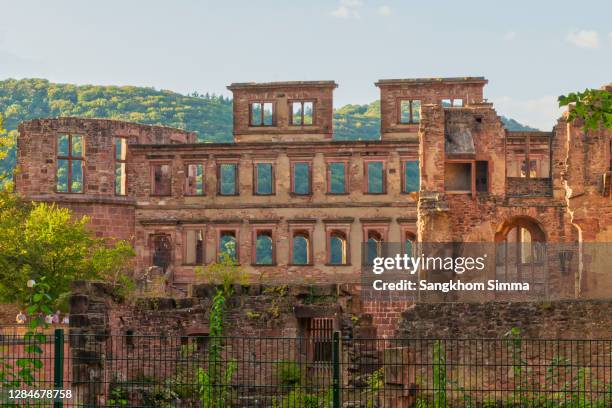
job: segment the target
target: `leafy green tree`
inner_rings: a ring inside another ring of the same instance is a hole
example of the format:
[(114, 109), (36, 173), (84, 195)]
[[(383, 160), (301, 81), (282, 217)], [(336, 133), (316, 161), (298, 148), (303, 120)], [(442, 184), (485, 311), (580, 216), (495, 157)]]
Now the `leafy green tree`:
[(110, 245), (103, 240), (94, 237), (92, 231), (87, 228), (88, 217), (78, 219), (67, 209), (44, 203), (25, 203), (15, 195), (5, 191), (0, 194), (0, 300), (26, 304), (30, 293), (27, 286), (29, 280), (40, 282), (44, 281), (50, 286), (47, 292), (55, 307), (64, 308), (72, 281), (78, 279), (103, 279), (119, 281), (119, 273), (124, 274), (125, 268), (134, 254), (133, 249), (123, 240)]
[(558, 99), (560, 107), (565, 106), (572, 105), (567, 116), (570, 122), (580, 118), (583, 122), (583, 128), (585, 131), (590, 130), (596, 130), (601, 126), (612, 130), (612, 93), (606, 89), (587, 89), (583, 92), (576, 92), (565, 95), (561, 95)]

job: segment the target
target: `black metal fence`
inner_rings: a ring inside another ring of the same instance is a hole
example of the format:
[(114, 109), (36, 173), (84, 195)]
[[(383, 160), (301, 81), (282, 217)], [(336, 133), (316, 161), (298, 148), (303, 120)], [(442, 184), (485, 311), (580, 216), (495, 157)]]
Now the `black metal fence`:
[(35, 338), (19, 333), (0, 332), (0, 377), (2, 381), (1, 406), (82, 407), (277, 407), (281, 408), (348, 407), (599, 407), (612, 407), (612, 340), (529, 340), (516, 337), (493, 339), (366, 339), (343, 338), (339, 333), (309, 338), (183, 337), (63, 333), (61, 329)]

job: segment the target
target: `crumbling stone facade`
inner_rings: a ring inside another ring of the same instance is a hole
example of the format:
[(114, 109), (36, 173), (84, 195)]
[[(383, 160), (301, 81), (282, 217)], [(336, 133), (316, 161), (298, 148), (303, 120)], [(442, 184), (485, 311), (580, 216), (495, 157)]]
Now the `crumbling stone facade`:
[[(41, 119), (21, 123), (16, 190), (27, 199), (57, 203), (89, 216), (98, 235), (132, 242), (137, 251), (136, 274), (141, 274), (152, 265), (162, 267), (173, 286), (187, 290), (196, 280), (195, 267), (213, 262), (222, 251), (229, 251), (256, 282), (299, 284), (318, 283), (358, 283), (367, 243), (377, 248), (383, 243), (396, 242), (406, 249), (418, 242), (484, 242), (502, 244), (492, 268), (483, 277), (493, 279), (527, 270), (558, 297), (609, 295), (610, 274), (587, 253), (570, 254), (564, 249), (541, 252), (541, 244), (611, 241), (610, 156), (611, 131), (583, 132), (579, 123), (568, 123), (562, 118), (552, 132), (507, 132), (491, 103), (482, 98), (487, 80), (481, 77), (384, 80), (375, 83), (381, 89), (381, 138), (377, 141), (333, 141), (333, 81), (313, 81), (233, 84), (228, 87), (234, 94), (234, 143), (195, 143), (195, 134), (180, 130), (108, 120), (71, 118)], [(386, 334), (391, 333), (400, 311), (410, 303), (376, 302), (362, 305)], [(454, 295), (441, 300), (462, 300)]]

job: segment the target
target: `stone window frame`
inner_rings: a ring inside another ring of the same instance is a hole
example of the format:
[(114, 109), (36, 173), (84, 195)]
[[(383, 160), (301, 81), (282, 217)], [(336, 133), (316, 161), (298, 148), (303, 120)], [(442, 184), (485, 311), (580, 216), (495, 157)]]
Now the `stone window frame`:
[(446, 190), (446, 185), (444, 190), (446, 194), (459, 195), (471, 195), (474, 199), (476, 196), (476, 160), (472, 159), (446, 159), (445, 162), (445, 172), (446, 170), (446, 164), (452, 163), (461, 164), (470, 164), (471, 180), (471, 189), (466, 191), (460, 190)]
[[(251, 232), (251, 265), (258, 267), (273, 267), (277, 266), (277, 225), (274, 223), (264, 223), (260, 224), (252, 225)], [(257, 238), (260, 233), (269, 233), (270, 237), (272, 241), (272, 263), (266, 264), (257, 263)]]
[(236, 261), (237, 265), (241, 265), (240, 254), (241, 254), (240, 247), (240, 236), (241, 226), (238, 224), (219, 224), (214, 226), (215, 234), (215, 262), (219, 260), (220, 252), (220, 248), (221, 238), (222, 234), (226, 232), (230, 232), (234, 234), (236, 245)]
[[(248, 101), (248, 127), (257, 128), (268, 128), (277, 126), (277, 101), (270, 99), (254, 99)], [(268, 125), (264, 124), (264, 113), (263, 105), (267, 103), (272, 103), (272, 124)], [(253, 124), (252, 107), (253, 104), (261, 104), (261, 124), (257, 125)]]
[[(129, 136), (113, 136), (113, 143), (114, 175), (113, 180), (114, 192), (115, 196), (127, 196), (128, 179), (127, 174), (128, 154), (129, 150), (128, 148)], [(116, 170), (117, 164), (125, 164), (125, 173), (123, 178), (122, 183), (125, 189), (125, 194), (117, 193), (117, 187)], [(125, 140), (125, 159), (117, 159), (117, 145), (116, 143), (118, 139)]]
[(401, 194), (412, 194), (417, 193), (421, 190), (410, 192), (406, 191), (406, 166), (407, 162), (417, 162), (419, 165), (419, 186), (420, 184), (421, 174), (420, 166), (420, 162), (419, 158), (417, 154), (410, 155), (400, 155), (401, 173), (401, 186), (400, 190)]
[[(314, 256), (313, 239), (316, 220), (300, 220), (298, 221), (288, 221), (290, 241), (288, 266), (314, 266)], [(294, 238), (300, 234), (301, 234), (307, 238), (309, 245), (307, 264), (297, 264), (293, 263), (293, 256)]]
[[(262, 159), (258, 158), (253, 160), (252, 167), (253, 165), (253, 177), (252, 194), (255, 196), (272, 196), (276, 195), (276, 160), (272, 159)], [(271, 175), (271, 193), (267, 194), (257, 192), (258, 176), (257, 164), (269, 164), (272, 166)]]
[[(182, 255), (182, 266), (198, 266), (206, 264), (206, 235), (207, 233), (205, 224), (201, 226), (192, 226), (184, 227), (182, 231), (183, 246)], [(190, 263), (186, 262), (187, 254), (187, 235), (188, 231), (201, 231), (203, 239), (202, 244), (202, 248), (201, 253), (202, 263)]]
[[(308, 197), (313, 195), (313, 157), (290, 157), (290, 195), (294, 197)], [(308, 164), (309, 184), (309, 191), (307, 194), (297, 193), (295, 191), (295, 164), (299, 163), (304, 163)]]
[[(317, 120), (317, 116), (316, 114), (317, 110), (316, 106), (317, 102), (316, 99), (288, 99), (288, 114), (289, 118), (288, 122), (290, 126), (299, 127), (309, 127), (316, 126)], [(293, 123), (293, 103), (301, 103), (302, 107), (301, 124), (297, 124)], [(304, 124), (304, 103), (308, 102), (312, 102), (312, 124)]]
[(161, 237), (165, 237), (168, 239), (170, 247), (170, 255), (169, 266), (172, 266), (174, 264), (176, 256), (175, 252), (176, 248), (175, 243), (175, 236), (173, 231), (163, 229), (162, 229), (149, 232), (147, 238), (147, 247), (150, 253), (148, 254), (149, 265), (154, 266), (155, 248), (155, 242), (156, 238)]
[[(465, 106), (465, 104), (466, 98), (448, 97), (446, 98), (441, 98), (440, 101), (440, 105), (444, 108), (460, 108)], [(449, 101), (449, 106), (444, 106), (444, 101)], [(455, 103), (455, 101), (461, 101), (460, 105)]]
[[(240, 163), (239, 159), (217, 159), (215, 164), (216, 168), (216, 183), (217, 187), (216, 194), (217, 196), (226, 197), (232, 197), (240, 195)], [(221, 164), (232, 164), (236, 166), (235, 179), (235, 190), (234, 194), (221, 194)]]
[[(416, 226), (407, 222), (406, 223), (398, 221), (400, 223), (401, 243), (401, 250), (402, 254), (405, 254), (405, 243), (407, 235), (412, 237), (411, 241), (413, 242), (413, 253), (408, 255), (414, 256), (414, 252), (416, 248), (417, 238)], [(416, 222), (416, 220), (413, 221)]]
[[(56, 136), (54, 150), (55, 148), (56, 165), (54, 177), (54, 191), (58, 194), (85, 194), (86, 178), (86, 146), (85, 135), (77, 132), (57, 132)], [(58, 178), (57, 175), (59, 163), (60, 160), (68, 160), (68, 179), (67, 183), (68, 191), (59, 191), (57, 187)], [(82, 191), (72, 191), (72, 161), (74, 160), (81, 161), (82, 169)], [(80, 136), (82, 139), (82, 156), (75, 159), (72, 155), (72, 136)], [(68, 156), (59, 156), (59, 144), (60, 136), (64, 135), (69, 136), (68, 144), (69, 146), (69, 152)]]
[[(150, 196), (157, 197), (167, 197), (172, 195), (173, 175), (172, 160), (149, 160), (150, 174)], [(170, 179), (169, 186), (169, 194), (161, 194), (155, 193), (155, 166), (168, 165), (170, 169), (169, 174)]]
[[(326, 246), (326, 257), (325, 264), (326, 266), (341, 267), (351, 266), (351, 256), (350, 235), (352, 222), (326, 221), (325, 224)], [(338, 264), (331, 263), (331, 239), (333, 234), (340, 233), (344, 236), (346, 249), (345, 250), (345, 257), (346, 263)]]
[[(367, 251), (367, 244), (369, 239), (370, 233), (374, 232), (378, 234), (381, 239), (381, 243), (380, 252), (379, 256), (384, 256), (384, 243), (388, 242), (389, 222), (386, 221), (382, 222), (376, 222), (366, 221), (362, 223), (362, 249), (365, 249)], [(362, 253), (362, 261), (365, 266), (367, 259), (367, 252), (366, 252)]]
[[(206, 184), (207, 164), (206, 160), (187, 160), (183, 162), (184, 166), (184, 177), (185, 181), (183, 186), (184, 190), (184, 195), (190, 197), (199, 197), (206, 196), (207, 194)], [(188, 169), (190, 165), (202, 165), (202, 194), (187, 194), (188, 188), (189, 176)]]
[[(387, 166), (389, 158), (387, 157), (368, 157), (363, 159), (363, 194), (368, 195), (384, 195), (388, 193), (387, 182)], [(369, 192), (368, 163), (372, 162), (382, 162), (382, 192)]]
[[(396, 97), (396, 113), (397, 119), (396, 121), (398, 125), (416, 125), (420, 124), (421, 120), (420, 121), (421, 116), (419, 114), (419, 120), (414, 122), (413, 105), (414, 102), (419, 102), (419, 110), (423, 103), (422, 98), (408, 97)], [(402, 121), (401, 107), (403, 101), (408, 101), (410, 108), (410, 119), (407, 123)]]
[[(335, 196), (348, 195), (350, 194), (350, 157), (344, 157), (331, 156), (325, 157), (326, 173), (326, 194)], [(345, 167), (344, 176), (344, 193), (335, 193), (331, 191), (331, 163), (343, 163)]]

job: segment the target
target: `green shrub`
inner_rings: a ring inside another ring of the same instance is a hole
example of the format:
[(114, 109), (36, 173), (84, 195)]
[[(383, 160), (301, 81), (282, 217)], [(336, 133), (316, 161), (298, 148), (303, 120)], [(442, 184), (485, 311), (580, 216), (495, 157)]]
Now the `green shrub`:
[(302, 384), (302, 383), (304, 377), (302, 369), (299, 363), (294, 361), (279, 361), (276, 364), (275, 372), (276, 370), (276, 377), (281, 385), (286, 386), (294, 386)]

